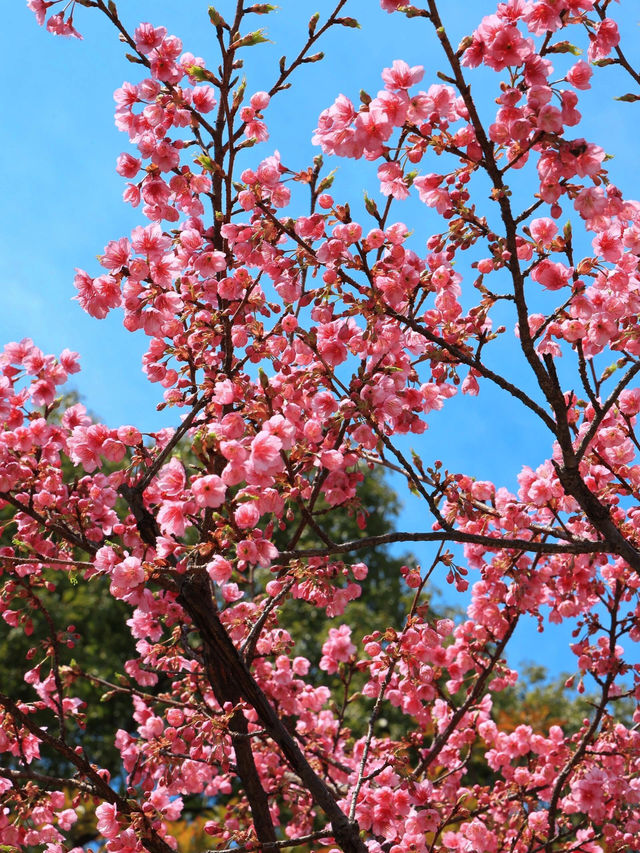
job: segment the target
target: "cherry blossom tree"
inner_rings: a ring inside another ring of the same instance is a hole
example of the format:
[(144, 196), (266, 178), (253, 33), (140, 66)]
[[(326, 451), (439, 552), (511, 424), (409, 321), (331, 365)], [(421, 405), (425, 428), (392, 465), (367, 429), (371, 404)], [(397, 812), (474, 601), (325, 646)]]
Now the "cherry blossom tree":
[[(170, 853), (185, 798), (196, 795), (216, 804), (218, 818), (204, 824), (212, 850), (445, 851), (625, 851), (637, 848), (640, 818), (640, 711), (627, 721), (616, 711), (624, 697), (640, 697), (640, 666), (631, 663), (640, 632), (640, 470), (635, 422), (640, 408), (640, 206), (609, 180), (604, 148), (574, 131), (592, 75), (617, 70), (632, 90), (618, 99), (635, 102), (640, 76), (628, 58), (610, 0), (507, 0), (481, 20), (460, 46), (449, 40), (444, 0), (413, 6), (381, 0), (383, 11), (408, 17), (443, 63), (438, 79), (423, 81), (424, 69), (398, 59), (382, 71), (382, 90), (355, 103), (343, 93), (319, 116), (314, 138), (324, 157), (368, 160), (373, 178), (361, 216), (335, 193), (320, 154), (308, 168), (291, 170), (269, 140), (269, 108), (303, 64), (321, 62), (318, 44), (331, 28), (358, 26), (343, 0), (311, 18), (301, 43), (275, 69), (268, 88), (253, 91), (240, 75), (244, 53), (267, 38), (255, 22), (275, 7), (239, 1), (202, 11), (219, 47), (212, 61), (195, 56), (160, 25), (127, 26), (113, 0), (28, 0), (38, 22), (57, 35), (79, 37), (84, 15), (106, 15), (126, 47), (135, 77), (116, 91), (116, 123), (134, 146), (117, 159), (126, 202), (141, 209), (141, 225), (106, 244), (97, 270), (76, 274), (77, 301), (94, 318), (121, 309), (125, 328), (149, 337), (143, 371), (162, 388), (176, 427), (144, 436), (134, 424), (110, 429), (61, 396), (62, 385), (80, 368), (76, 352), (46, 355), (30, 340), (7, 344), (0, 358), (0, 505), (4, 525), (0, 611), (6, 625), (30, 635), (34, 612), (48, 623), (48, 639), (28, 652), (23, 680), (34, 689), (31, 702), (0, 692), (0, 842), (5, 850), (67, 851), (69, 831), (90, 802), (109, 853)], [(421, 434), (455, 394), (475, 395), (492, 385), (546, 431), (547, 460), (523, 459), (518, 492), (444, 468), (422, 445)], [(578, 689), (597, 691), (590, 712), (577, 730), (502, 725), (492, 712), (493, 698), (519, 678), (504, 657), (519, 620), (529, 615), (544, 623), (572, 620)], [(112, 680), (97, 677), (71, 657), (79, 638), (74, 626), (56, 624), (45, 602), (63, 583), (86, 584), (99, 577), (126, 606), (137, 653)], [(392, 543), (428, 543), (429, 563), (399, 569), (411, 597), (402, 626), (384, 625), (372, 611), (369, 632), (356, 635), (349, 623), (349, 603), (358, 597), (369, 567), (358, 557), (363, 548)], [(367, 470), (401, 474), (424, 509), (420, 529), (370, 535), (358, 491)], [(131, 700), (132, 726), (112, 733), (123, 764), (118, 777), (94, 762), (82, 739), (85, 685)], [(319, 661), (302, 657), (280, 617), (291, 601), (332, 618)], [(433, 575), (472, 595), (465, 619), (436, 619), (429, 607), (427, 585)], [(327, 520), (349, 512), (359, 520), (361, 538), (335, 542)], [(403, 222), (411, 197), (435, 212), (435, 233)], [(528, 370), (528, 382), (515, 380), (501, 346), (507, 339)], [(496, 107), (474, 98), (474, 74), (491, 75)], [(392, 737), (380, 723), (389, 707), (404, 723)], [(331, 699), (321, 673), (342, 683), (342, 700)], [(356, 701), (364, 719), (359, 731), (350, 729), (348, 709)], [(73, 768), (64, 779), (51, 772), (52, 754)]]

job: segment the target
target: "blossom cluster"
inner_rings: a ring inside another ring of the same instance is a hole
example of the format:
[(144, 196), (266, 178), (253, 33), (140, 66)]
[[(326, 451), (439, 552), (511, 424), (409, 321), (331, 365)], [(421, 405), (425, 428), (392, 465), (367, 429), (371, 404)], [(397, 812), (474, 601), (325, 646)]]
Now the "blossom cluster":
[[(356, 25), (337, 8), (321, 27), (313, 16), (306, 47), (269, 89), (246, 93), (237, 52), (265, 40), (260, 29), (244, 36), (212, 6), (208, 13), (222, 53), (219, 68), (190, 53), (164, 28), (146, 22), (128, 34), (114, 3), (28, 0), (38, 22), (57, 35), (76, 35), (77, 6), (95, 7), (117, 25), (143, 77), (116, 90), (116, 123), (134, 147), (116, 160), (126, 199), (145, 221), (104, 246), (95, 275), (78, 269), (74, 282), (80, 307), (97, 320), (122, 309), (124, 328), (148, 337), (143, 372), (163, 389), (163, 409), (182, 415), (175, 428), (144, 434), (132, 424), (109, 428), (59, 391), (79, 368), (77, 354), (44, 355), (30, 339), (7, 345), (0, 356), (0, 509), (2, 516), (0, 615), (10, 628), (32, 635), (34, 615), (65, 578), (86, 583), (98, 575), (130, 612), (127, 623), (137, 650), (116, 682), (101, 685), (132, 700), (132, 725), (114, 733), (127, 795), (65, 733), (65, 724), (84, 725), (80, 682), (96, 684), (90, 673), (60, 663), (58, 649), (78, 642), (74, 627), (49, 626), (48, 641), (30, 652), (23, 679), (35, 695), (29, 703), (1, 695), (0, 844), (67, 853), (83, 802), (96, 801), (95, 826), (109, 853), (169, 853), (188, 797), (199, 796), (220, 810), (203, 828), (223, 848), (251, 850), (282, 839), (333, 850), (403, 853), (561, 850), (597, 853), (631, 850), (640, 830), (639, 713), (616, 710), (640, 695), (640, 670), (628, 648), (640, 638), (640, 473), (638, 436), (640, 348), (640, 205), (609, 180), (605, 150), (578, 131), (593, 73), (610, 63), (628, 71), (616, 23), (600, 0), (505, 0), (455, 49), (434, 0), (421, 9), (396, 0), (381, 0), (381, 9), (433, 27), (450, 71), (422, 88), (426, 68), (396, 59), (382, 71), (383, 89), (356, 104), (342, 93), (319, 117), (313, 140), (327, 157), (361, 159), (375, 189), (360, 211), (340, 202), (320, 162), (296, 172), (278, 150), (253, 152), (269, 141), (268, 109), (299, 64), (318, 60), (309, 51), (326, 28)], [(489, 384), (515, 399), (550, 435), (548, 459), (523, 460), (516, 490), (432, 463), (423, 433), (458, 394), (478, 396)], [(501, 694), (518, 683), (505, 651), (521, 619), (571, 625), (578, 691), (593, 690), (593, 713), (575, 728), (503, 720), (495, 710)], [(434, 567), (468, 600), (463, 617), (434, 615), (426, 591), (431, 572), (403, 566), (403, 587), (414, 596), (402, 625), (380, 625), (374, 612), (368, 632), (358, 637), (349, 619), (370, 572), (354, 551), (390, 541), (435, 543)], [(369, 537), (361, 485), (371, 468), (401, 474), (425, 510), (419, 530)], [(289, 605), (331, 620), (318, 659), (300, 653), (300, 640), (280, 624)], [(497, 76), (495, 109), (485, 123), (466, 80), (478, 67)], [(40, 772), (44, 744), (76, 767), (71, 805), (63, 782)], [(515, 346), (536, 388), (517, 382), (500, 351), (508, 308)], [(335, 542), (326, 522), (354, 515), (363, 540)], [(271, 12), (271, 4), (239, 5), (239, 20)], [(411, 198), (424, 208), (415, 232), (409, 224)], [(531, 192), (524, 203), (509, 185), (527, 178)], [(311, 205), (300, 213), (298, 188), (308, 188)]]

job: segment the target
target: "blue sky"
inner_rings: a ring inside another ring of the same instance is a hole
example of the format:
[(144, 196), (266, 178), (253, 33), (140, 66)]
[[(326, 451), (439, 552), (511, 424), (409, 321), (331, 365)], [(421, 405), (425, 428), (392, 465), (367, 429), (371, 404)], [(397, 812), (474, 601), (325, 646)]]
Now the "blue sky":
[[(0, 341), (32, 337), (44, 351), (57, 353), (65, 347), (80, 351), (83, 370), (73, 381), (86, 404), (111, 426), (132, 422), (144, 430), (175, 424), (175, 413), (154, 411), (162, 389), (147, 382), (140, 369), (145, 337), (126, 333), (116, 311), (105, 321), (92, 320), (72, 300), (74, 266), (98, 274), (97, 256), (108, 241), (124, 235), (140, 222), (140, 214), (121, 203), (124, 181), (114, 173), (116, 155), (129, 148), (127, 139), (114, 128), (112, 92), (124, 79), (138, 79), (139, 69), (125, 61), (123, 46), (101, 16), (78, 6), (75, 21), (85, 41), (55, 39), (37, 26), (24, 1), (5, 4), (0, 44), (5, 61), (5, 120), (0, 127), (2, 191), (0, 207)], [(362, 30), (339, 28), (323, 43), (327, 61), (301, 69), (293, 89), (275, 99), (268, 112), (271, 140), (255, 151), (258, 159), (278, 148), (286, 165), (302, 169), (317, 152), (309, 141), (319, 113), (342, 91), (356, 101), (361, 87), (373, 94), (381, 87), (380, 70), (397, 58), (426, 67), (424, 84), (429, 85), (445, 64), (427, 24), (382, 12), (376, 0), (352, 0), (344, 12), (360, 19)], [(550, 454), (549, 437), (520, 408), (485, 386), (478, 398), (453, 398), (442, 413), (433, 415), (428, 433), (413, 442), (427, 462), (440, 457), (448, 467), (516, 489), (516, 475), (524, 463), (534, 467)], [(615, 157), (610, 164), (612, 176), (629, 197), (638, 197), (636, 129), (639, 106), (614, 103), (613, 96), (630, 90), (632, 86), (608, 68), (584, 100), (585, 121), (575, 134), (599, 143)], [(269, 88), (280, 56), (302, 43), (310, 14), (331, 9), (330, 0), (281, 0), (280, 12), (253, 20), (267, 27), (272, 43), (245, 50), (249, 92)], [(207, 3), (196, 0), (123, 0), (119, 4), (123, 20), (132, 27), (146, 19), (181, 37), (185, 48), (214, 62), (215, 35), (206, 15)], [(550, 630), (540, 637), (533, 627), (520, 632), (511, 660), (534, 657), (554, 671), (570, 665), (573, 657), (559, 653), (559, 632)], [(441, 13), (455, 43), (495, 6), (489, 0), (441, 0)], [(360, 199), (364, 185), (375, 196), (377, 184), (372, 166), (341, 161), (334, 195), (341, 200)], [(412, 225), (418, 250), (432, 231), (424, 206), (397, 207), (396, 217)], [(638, 10), (634, 1), (612, 11), (626, 28), (628, 53), (638, 58)], [(486, 73), (471, 78), (484, 115), (490, 115), (498, 76)], [(417, 530), (424, 522), (423, 510), (402, 493), (405, 506), (400, 527)], [(512, 351), (502, 349), (499, 358), (523, 384), (529, 380)], [(216, 5), (223, 14), (233, 5), (226, 0)]]

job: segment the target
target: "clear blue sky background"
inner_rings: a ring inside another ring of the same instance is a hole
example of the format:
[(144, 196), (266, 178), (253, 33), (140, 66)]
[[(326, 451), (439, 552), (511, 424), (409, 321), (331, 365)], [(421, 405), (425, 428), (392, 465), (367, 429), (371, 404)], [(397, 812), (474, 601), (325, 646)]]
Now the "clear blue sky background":
[[(142, 216), (120, 201), (124, 182), (114, 171), (116, 155), (129, 148), (127, 137), (114, 128), (112, 92), (125, 79), (139, 80), (140, 68), (124, 61), (124, 48), (101, 15), (78, 6), (75, 19), (85, 41), (56, 39), (40, 28), (22, 0), (5, 4), (0, 50), (4, 60), (4, 120), (0, 127), (2, 197), (0, 208), (0, 343), (29, 336), (46, 352), (59, 353), (65, 346), (80, 352), (83, 371), (73, 380), (85, 403), (110, 426), (131, 422), (146, 430), (176, 423), (176, 412), (155, 412), (162, 389), (148, 383), (139, 368), (146, 338), (125, 332), (118, 311), (102, 322), (89, 318), (72, 299), (74, 266), (98, 274), (97, 256), (109, 240), (128, 234)], [(435, 72), (446, 67), (428, 23), (381, 12), (377, 0), (352, 0), (344, 12), (360, 19), (362, 30), (339, 28), (325, 40), (326, 62), (302, 68), (292, 90), (274, 100), (268, 112), (271, 140), (255, 151), (256, 160), (278, 148), (286, 165), (302, 169), (317, 152), (309, 142), (318, 115), (341, 91), (356, 101), (361, 87), (374, 95), (381, 86), (380, 71), (397, 57), (426, 67), (424, 86), (436, 81)], [(516, 476), (524, 463), (534, 467), (550, 454), (549, 438), (521, 408), (484, 386), (478, 398), (453, 398), (441, 414), (432, 414), (428, 433), (413, 442), (427, 463), (438, 457), (450, 468), (517, 489)], [(585, 120), (574, 134), (599, 143), (616, 158), (610, 164), (612, 176), (628, 197), (638, 197), (637, 134), (640, 106), (614, 103), (613, 96), (632, 90), (631, 84), (609, 68), (596, 76), (598, 85), (583, 99)], [(311, 13), (331, 10), (330, 0), (281, 0), (279, 13), (253, 19), (267, 28), (273, 43), (245, 50), (248, 92), (270, 88), (280, 55), (291, 55), (304, 38)], [(121, 17), (132, 28), (145, 19), (183, 38), (184, 47), (215, 65), (215, 40), (203, 0), (120, 0)], [(551, 628), (540, 637), (531, 624), (521, 629), (511, 651), (510, 661), (535, 660), (556, 671), (573, 667), (573, 656), (565, 650), (568, 630)], [(455, 43), (496, 6), (488, 0), (441, 0), (441, 13)], [(334, 193), (339, 200), (361, 199), (363, 186), (374, 196), (378, 185), (371, 166), (341, 161)], [(398, 206), (395, 215), (415, 228), (414, 245), (419, 252), (435, 226), (423, 205)], [(638, 0), (629, 0), (612, 10), (627, 34), (625, 46), (632, 58), (638, 58)], [(499, 76), (482, 72), (470, 78), (485, 115), (490, 116)], [(401, 529), (420, 529), (425, 522), (424, 511), (401, 491), (404, 506)], [(525, 385), (529, 379), (512, 351), (504, 348), (497, 355)], [(223, 0), (216, 5), (223, 14), (234, 4)]]

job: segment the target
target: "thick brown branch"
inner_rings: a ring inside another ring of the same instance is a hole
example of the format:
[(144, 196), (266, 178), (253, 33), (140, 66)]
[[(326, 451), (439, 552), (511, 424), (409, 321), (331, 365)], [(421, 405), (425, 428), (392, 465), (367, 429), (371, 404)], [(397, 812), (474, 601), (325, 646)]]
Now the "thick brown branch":
[(203, 642), (207, 674), (218, 699), (226, 697), (224, 701), (232, 701), (235, 705), (241, 700), (248, 702), (255, 710), (263, 726), (281, 750), (293, 770), (299, 777), (317, 805), (325, 813), (331, 824), (335, 841), (345, 853), (366, 853), (366, 847), (359, 837), (358, 823), (350, 821), (338, 805), (332, 792), (312, 768), (296, 742), (255, 680), (222, 624), (212, 598), (210, 581), (204, 569), (196, 567), (180, 579), (181, 589), (178, 600), (191, 617), (199, 631)]
[(283, 561), (294, 559), (354, 552), (363, 549), (396, 542), (442, 542), (447, 541), (480, 545), (495, 549), (507, 549), (544, 554), (587, 554), (618, 553), (606, 542), (587, 540), (575, 540), (564, 543), (552, 543), (544, 541), (507, 538), (499, 535), (493, 536), (466, 533), (458, 530), (424, 532), (395, 532), (367, 537), (342, 543), (338, 543), (331, 548), (315, 548), (280, 552), (279, 559)]
[(95, 788), (91, 785), (76, 779), (65, 778), (61, 778), (44, 774), (29, 770), (18, 770), (4, 767), (0, 767), (0, 776), (15, 782), (33, 781), (38, 783), (38, 785), (59, 790), (68, 787), (92, 795), (96, 794)]
[(583, 438), (579, 448), (576, 452), (577, 459), (580, 460), (586, 452), (598, 429), (608, 412), (617, 401), (621, 393), (631, 380), (640, 370), (640, 363), (636, 363), (630, 368), (620, 380), (609, 396), (605, 403), (597, 409), (592, 422)]
[[(322, 830), (308, 835), (276, 842), (273, 846), (276, 849), (286, 849), (309, 844), (310, 842), (331, 837), (331, 832), (327, 830)], [(226, 848), (214, 851), (206, 851), (206, 853), (248, 853), (257, 850), (255, 846), (249, 844), (245, 844), (236, 847)]]

